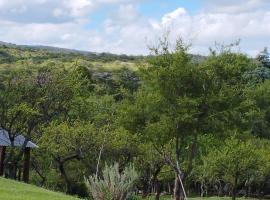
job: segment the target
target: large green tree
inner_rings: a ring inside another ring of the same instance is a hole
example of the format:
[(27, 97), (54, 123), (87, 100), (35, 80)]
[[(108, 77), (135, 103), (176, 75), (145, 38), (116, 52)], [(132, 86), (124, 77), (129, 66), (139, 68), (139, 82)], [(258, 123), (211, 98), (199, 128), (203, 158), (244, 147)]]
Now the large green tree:
[(250, 128), (246, 113), (253, 107), (246, 100), (244, 94), (246, 81), (243, 77), (243, 73), (253, 68), (251, 60), (244, 55), (233, 53), (229, 50), (225, 50), (219, 53), (213, 52), (206, 61), (200, 64), (193, 62), (192, 57), (187, 53), (187, 49), (180, 40), (178, 41), (175, 49), (170, 51), (167, 40), (161, 42), (161, 48), (154, 48), (154, 54), (149, 61), (149, 66), (141, 70), (141, 77), (143, 84), (141, 88), (137, 93), (135, 99), (124, 105), (125, 114), (130, 113), (122, 121), (123, 126), (139, 134), (152, 144), (156, 149), (164, 158), (166, 162), (175, 172), (175, 179), (174, 198), (177, 200), (184, 198), (184, 192), (181, 184), (190, 173), (192, 169), (192, 161), (196, 153), (198, 135), (203, 134), (230, 134), (232, 130), (237, 129), (241, 130)]
[(16, 171), (18, 163), (21, 160), (25, 146), (29, 140), (33, 138), (34, 133), (37, 133), (39, 128), (44, 124), (49, 124), (54, 118), (63, 119), (68, 117), (68, 112), (71, 106), (71, 99), (76, 95), (80, 82), (76, 77), (64, 70), (56, 70), (48, 68), (44, 68), (35, 73), (24, 70), (13, 71), (9, 74), (1, 77), (0, 100), (1, 104), (0, 113), (0, 127), (8, 131), (9, 138), (11, 142), (11, 146), (14, 147), (14, 138), (20, 134), (26, 137), (26, 141), (17, 155), (13, 147), (8, 155), (6, 162), (12, 164), (9, 168), (9, 176), (16, 179)]

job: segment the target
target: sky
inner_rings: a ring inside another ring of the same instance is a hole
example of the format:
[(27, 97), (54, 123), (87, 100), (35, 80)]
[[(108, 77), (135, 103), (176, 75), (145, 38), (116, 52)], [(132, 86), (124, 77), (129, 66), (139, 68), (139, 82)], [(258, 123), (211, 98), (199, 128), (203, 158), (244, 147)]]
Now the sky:
[(240, 48), (242, 52), (252, 56), (256, 55), (265, 47), (270, 47), (270, 0), (0, 0), (0, 41), (9, 42), (17, 44), (38, 45), (44, 45), (97, 52), (108, 52), (120, 54), (144, 55), (149, 53), (148, 46), (155, 45), (159, 38), (169, 33), (169, 38), (172, 43), (180, 37), (187, 43), (191, 44), (191, 53), (207, 55), (209, 47), (213, 47), (215, 43), (224, 44), (229, 44), (241, 38)]

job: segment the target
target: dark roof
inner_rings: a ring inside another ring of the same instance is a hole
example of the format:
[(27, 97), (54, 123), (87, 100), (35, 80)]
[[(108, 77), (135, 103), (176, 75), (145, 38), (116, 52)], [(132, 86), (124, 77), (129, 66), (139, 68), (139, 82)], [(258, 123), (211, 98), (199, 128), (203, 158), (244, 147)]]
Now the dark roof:
[[(9, 135), (7, 131), (3, 129), (0, 129), (0, 146), (11, 146), (11, 142), (9, 138)], [(15, 147), (19, 147), (23, 146), (23, 145), (25, 141), (25, 137), (22, 135), (20, 134), (16, 136), (14, 140), (14, 145)], [(37, 145), (30, 141), (28, 141), (26, 147), (33, 148), (38, 148), (38, 146)]]

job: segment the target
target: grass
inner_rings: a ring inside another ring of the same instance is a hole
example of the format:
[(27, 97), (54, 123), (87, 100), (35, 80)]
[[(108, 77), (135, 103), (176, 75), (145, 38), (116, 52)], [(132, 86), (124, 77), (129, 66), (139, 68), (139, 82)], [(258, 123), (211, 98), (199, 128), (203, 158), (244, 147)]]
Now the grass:
[[(78, 200), (80, 199), (74, 197), (68, 196), (64, 194), (51, 191), (35, 186), (2, 178), (0, 178), (0, 200)], [(231, 197), (207, 197), (203, 198), (197, 197), (195, 198), (188, 198), (188, 200), (231, 200)], [(159, 199), (162, 200), (172, 200), (171, 196), (163, 196)], [(258, 199), (248, 198), (249, 199), (244, 198), (237, 198), (237, 200), (256, 200)], [(153, 196), (143, 200), (155, 200), (154, 196)]]
[(117, 61), (113, 61), (111, 62), (91, 62), (91, 63), (94, 67), (94, 69), (104, 71), (115, 71), (125, 68), (130, 69), (128, 70), (134, 71), (138, 70), (138, 68), (136, 64), (132, 62), (125, 62)]
[[(231, 200), (231, 197), (203, 197), (205, 198), (197, 197), (191, 197), (193, 198), (188, 198), (188, 200)], [(160, 200), (171, 200), (174, 199), (170, 196), (161, 196)], [(236, 200), (257, 200), (259, 199), (251, 198), (247, 198), (241, 197), (243, 198), (236, 198)], [(153, 200), (156, 198), (153, 196), (151, 197), (150, 197), (146, 199), (143, 200)]]
[(79, 199), (59, 193), (50, 191), (36, 186), (26, 184), (2, 178), (0, 178), (0, 199), (3, 200), (79, 200)]

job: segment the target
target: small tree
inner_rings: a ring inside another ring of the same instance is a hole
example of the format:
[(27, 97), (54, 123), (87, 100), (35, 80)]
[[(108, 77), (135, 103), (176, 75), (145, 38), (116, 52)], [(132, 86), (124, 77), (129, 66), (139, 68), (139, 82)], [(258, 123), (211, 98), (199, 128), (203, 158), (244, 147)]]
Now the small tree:
[(261, 51), (257, 57), (257, 60), (261, 63), (263, 67), (270, 68), (270, 55), (267, 48), (265, 47), (263, 51)]
[(135, 180), (136, 180), (138, 176), (134, 168), (135, 167), (130, 166), (125, 168), (123, 172), (119, 172), (119, 164), (116, 163), (112, 166), (106, 166), (104, 170), (103, 171), (103, 177), (101, 178), (96, 177), (98, 176), (90, 176), (88, 180), (86, 180), (86, 184), (94, 200), (125, 200), (130, 194), (133, 188)]
[(208, 172), (207, 174), (212, 176), (208, 178), (211, 179), (213, 174), (224, 181), (230, 184), (232, 189), (232, 200), (235, 200), (237, 195), (237, 186), (245, 181), (250, 177), (256, 175), (259, 170), (259, 166), (263, 165), (263, 161), (257, 150), (258, 146), (256, 146), (254, 140), (242, 141), (233, 137), (225, 141), (225, 145), (217, 149), (212, 151), (203, 159), (205, 160), (204, 164), (207, 164)]
[[(77, 162), (77, 163), (85, 157), (86, 152), (92, 151), (95, 143), (95, 130), (92, 124), (79, 121), (73, 123), (63, 122), (59, 123), (53, 122), (47, 127), (43, 128), (43, 134), (39, 141), (40, 146), (44, 151), (50, 155), (52, 159), (55, 163), (66, 185), (66, 192), (70, 194), (74, 193), (73, 189), (75, 185), (74, 181), (71, 179), (73, 178), (68, 170), (68, 163), (73, 162)], [(79, 174), (77, 172), (77, 177)]]

